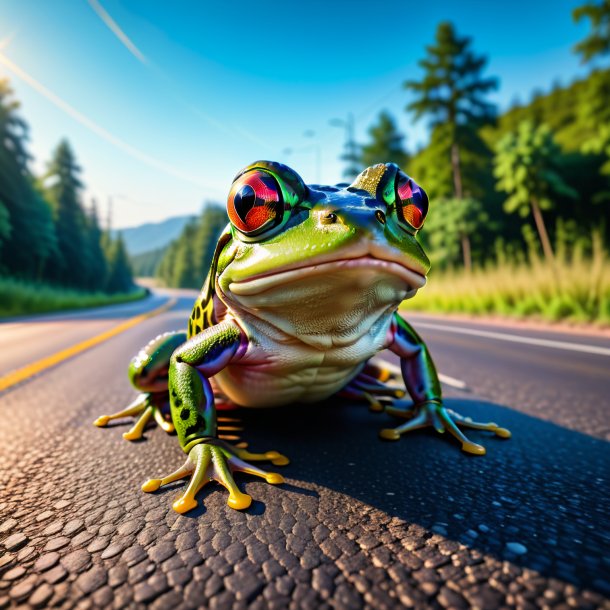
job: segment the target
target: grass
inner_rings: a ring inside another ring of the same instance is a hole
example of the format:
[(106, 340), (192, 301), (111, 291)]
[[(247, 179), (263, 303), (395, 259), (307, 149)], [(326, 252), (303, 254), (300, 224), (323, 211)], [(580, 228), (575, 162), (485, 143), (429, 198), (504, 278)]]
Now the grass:
[(558, 253), (554, 266), (531, 253), (529, 259), (518, 262), (502, 260), (468, 273), (463, 270), (432, 272), (426, 287), (405, 305), (405, 309), (434, 313), (455, 313), (497, 315), (509, 317), (580, 323), (592, 323), (602, 326), (610, 326), (610, 261), (599, 236), (593, 236), (591, 253), (585, 256), (577, 248), (569, 256), (564, 250)]
[(11, 278), (0, 278), (0, 317), (18, 316), (31, 314), (73, 309), (78, 309), (129, 302), (143, 298), (148, 292), (144, 289), (136, 289), (128, 293), (114, 294), (107, 294), (100, 292), (83, 292), (76, 290), (60, 288), (44, 284), (23, 281)]

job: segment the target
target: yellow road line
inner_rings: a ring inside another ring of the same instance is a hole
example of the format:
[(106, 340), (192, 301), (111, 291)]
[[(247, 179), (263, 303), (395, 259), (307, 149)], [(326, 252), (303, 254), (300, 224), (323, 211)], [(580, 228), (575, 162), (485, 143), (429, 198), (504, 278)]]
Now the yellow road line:
[(176, 304), (177, 298), (172, 298), (161, 306), (149, 312), (131, 318), (105, 332), (60, 351), (50, 356), (44, 358), (11, 372), (0, 378), (0, 392), (42, 371), (95, 346), (154, 316), (168, 310)]

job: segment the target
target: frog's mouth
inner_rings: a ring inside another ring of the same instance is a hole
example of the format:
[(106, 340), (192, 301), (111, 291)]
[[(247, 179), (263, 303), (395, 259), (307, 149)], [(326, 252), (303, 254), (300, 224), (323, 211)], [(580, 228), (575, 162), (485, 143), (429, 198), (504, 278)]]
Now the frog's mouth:
[(383, 276), (392, 276), (404, 282), (406, 293), (405, 298), (409, 298), (426, 284), (425, 269), (414, 269), (407, 265), (404, 257), (399, 258), (392, 252), (388, 252), (383, 248), (375, 248), (365, 251), (343, 252), (341, 257), (325, 255), (277, 268), (273, 272), (263, 273), (253, 276), (241, 281), (231, 281), (228, 287), (231, 293), (237, 296), (248, 296), (255, 295), (280, 286), (309, 279), (315, 276), (332, 276), (343, 271), (353, 273), (360, 269), (376, 270)]

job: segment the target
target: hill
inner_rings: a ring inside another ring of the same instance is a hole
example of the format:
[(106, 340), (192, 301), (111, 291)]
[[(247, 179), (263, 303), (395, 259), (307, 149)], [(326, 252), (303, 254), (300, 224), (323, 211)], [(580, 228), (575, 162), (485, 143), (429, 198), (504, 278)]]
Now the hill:
[(185, 226), (196, 217), (194, 216), (187, 215), (172, 217), (160, 222), (154, 223), (146, 223), (141, 225), (120, 230), (128, 253), (131, 258), (151, 251), (164, 249), (168, 245), (181, 234)]

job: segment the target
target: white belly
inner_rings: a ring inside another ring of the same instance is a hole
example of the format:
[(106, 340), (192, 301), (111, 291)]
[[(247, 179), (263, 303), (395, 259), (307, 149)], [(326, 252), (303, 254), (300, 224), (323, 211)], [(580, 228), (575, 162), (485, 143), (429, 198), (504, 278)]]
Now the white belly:
[(391, 321), (391, 312), (377, 320), (365, 334), (351, 344), (341, 344), (322, 349), (304, 343), (283, 333), (261, 321), (253, 320), (239, 321), (246, 328), (251, 341), (246, 354), (237, 362), (228, 366), (214, 377), (221, 390), (235, 403), (247, 407), (271, 407), (297, 402), (314, 402), (326, 399), (341, 390), (362, 368), (365, 362), (388, 345), (388, 332)]

